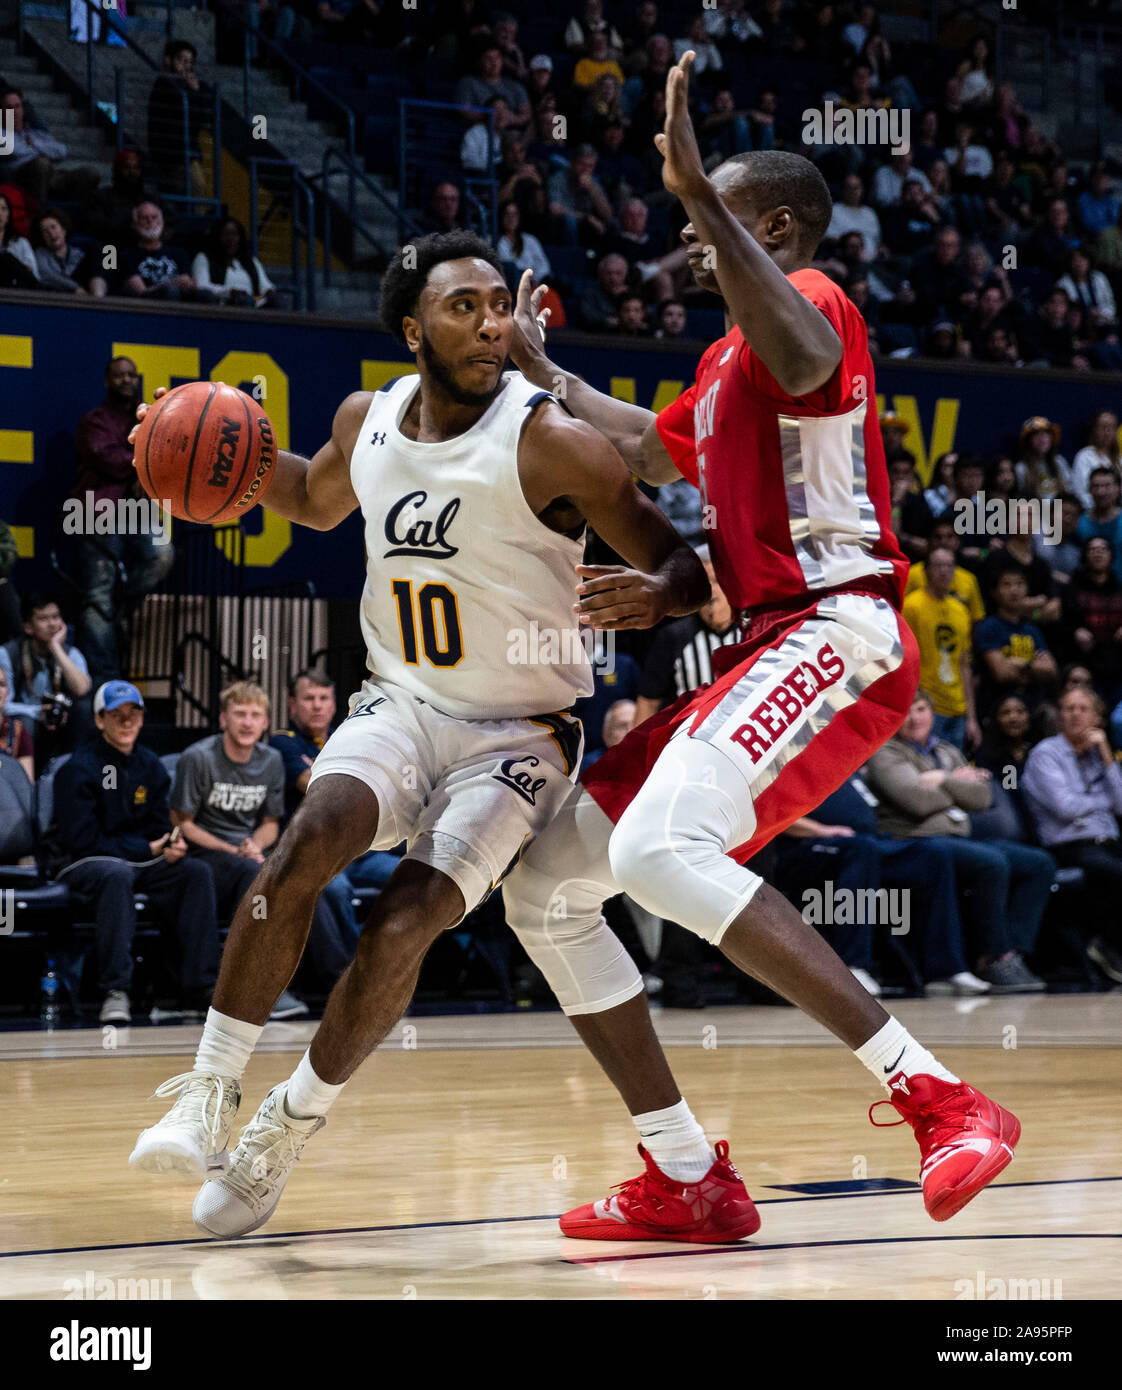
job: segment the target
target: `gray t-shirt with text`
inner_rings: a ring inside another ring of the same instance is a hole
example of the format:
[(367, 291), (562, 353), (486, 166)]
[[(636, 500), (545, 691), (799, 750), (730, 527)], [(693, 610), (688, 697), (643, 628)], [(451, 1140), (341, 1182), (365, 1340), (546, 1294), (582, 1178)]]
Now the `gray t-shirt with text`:
[(195, 743), (185, 750), (177, 764), (170, 802), (171, 809), (193, 817), (199, 827), (232, 844), (239, 844), (254, 831), (265, 817), (280, 819), (284, 812), (285, 772), (282, 758), (275, 749), (258, 741), (248, 762), (236, 764), (227, 757), (223, 747), (223, 735), (219, 733)]

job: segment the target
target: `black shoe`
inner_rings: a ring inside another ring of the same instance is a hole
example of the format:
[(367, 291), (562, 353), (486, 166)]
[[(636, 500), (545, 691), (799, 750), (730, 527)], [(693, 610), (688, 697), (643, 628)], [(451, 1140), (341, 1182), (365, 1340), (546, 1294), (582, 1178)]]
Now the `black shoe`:
[(1117, 946), (1100, 936), (1093, 939), (1087, 946), (1087, 954), (1103, 973), (1114, 982), (1122, 984), (1122, 953)]

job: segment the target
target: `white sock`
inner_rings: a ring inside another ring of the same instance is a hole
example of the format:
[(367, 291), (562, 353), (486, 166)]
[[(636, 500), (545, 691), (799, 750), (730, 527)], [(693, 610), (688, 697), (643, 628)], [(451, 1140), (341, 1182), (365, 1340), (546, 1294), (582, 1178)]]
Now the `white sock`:
[(715, 1160), (715, 1153), (683, 1098), (672, 1107), (632, 1116), (644, 1147), (665, 1175), (675, 1181), (687, 1183), (699, 1181), (706, 1175)]
[(890, 1017), (888, 1023), (863, 1045), (855, 1050), (855, 1055), (887, 1090), (888, 1079), (900, 1071), (909, 1076), (924, 1074), (955, 1084), (961, 1080), (948, 1070), (903, 1027), (894, 1017)]
[(307, 1119), (326, 1115), (331, 1106), (342, 1090), (345, 1083), (334, 1085), (324, 1082), (316, 1073), (310, 1062), (310, 1047), (302, 1057), (287, 1085), (284, 1108), (290, 1118)]
[(256, 1025), (222, 1014), (211, 1007), (208, 1012), (193, 1068), (194, 1072), (213, 1073), (238, 1080), (242, 1077), (255, 1046), (263, 1030), (263, 1025)]

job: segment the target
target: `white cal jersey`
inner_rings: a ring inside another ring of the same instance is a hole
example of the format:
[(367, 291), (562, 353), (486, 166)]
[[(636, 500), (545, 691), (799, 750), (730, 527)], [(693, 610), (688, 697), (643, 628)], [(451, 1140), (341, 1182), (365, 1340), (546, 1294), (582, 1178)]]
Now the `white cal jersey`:
[(398, 685), (446, 714), (468, 718), (519, 718), (565, 710), (593, 689), (591, 667), (573, 609), (584, 542), (546, 528), (527, 503), (518, 474), (517, 450), (523, 425), (536, 402), (552, 398), (515, 371), (504, 373), (505, 386), (471, 429), (448, 441), (423, 443), (407, 439), (398, 426), (421, 383), (416, 374), (394, 379), (375, 393), (352, 454), (349, 474), (364, 517), (367, 575), (361, 606), (361, 625), (373, 677)]

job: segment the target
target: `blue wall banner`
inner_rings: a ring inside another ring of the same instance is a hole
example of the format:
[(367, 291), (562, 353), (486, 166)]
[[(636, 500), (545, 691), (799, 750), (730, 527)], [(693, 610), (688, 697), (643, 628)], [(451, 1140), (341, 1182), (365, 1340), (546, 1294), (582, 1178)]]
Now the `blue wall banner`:
[[(157, 388), (197, 379), (221, 380), (257, 394), (271, 417), (280, 446), (311, 456), (329, 437), (336, 407), (352, 391), (375, 388), (414, 365), (393, 338), (361, 322), (321, 321), (289, 315), (183, 312), (0, 299), (0, 516), (15, 530), (21, 556), (14, 579), (21, 590), (50, 584), (48, 553), (74, 473), (74, 435), (80, 417), (103, 399), (103, 372), (109, 357), (122, 352), (137, 361), (146, 400)], [(1091, 418), (1098, 409), (1120, 410), (1122, 381), (1114, 377), (1004, 370), (970, 365), (892, 361), (877, 367), (878, 407), (899, 411), (912, 425), (906, 440), (926, 481), (935, 456), (952, 448), (989, 454), (1015, 448), (1021, 423), (1031, 414), (1044, 413), (1062, 426), (1061, 452), (1069, 459), (1085, 442)], [(363, 581), (361, 523), (356, 514), (332, 535), (309, 531), (258, 509), (243, 524), (247, 534), (246, 561), (260, 572), (262, 583), (310, 579), (322, 597), (358, 597)], [(667, 405), (693, 377), (699, 351), (659, 345), (631, 346), (584, 336), (550, 343), (555, 361), (618, 397), (655, 410)]]

